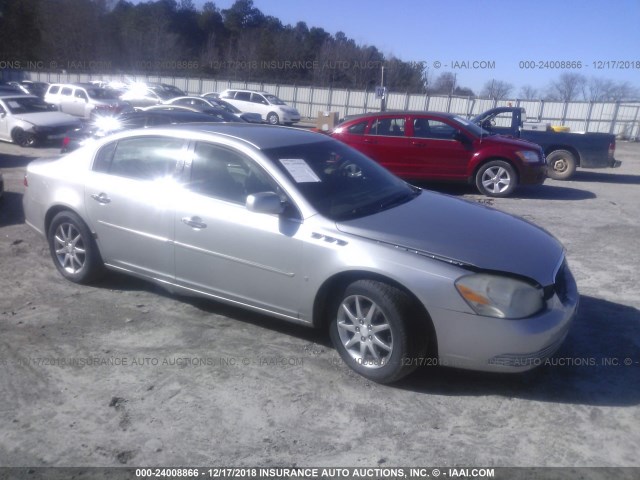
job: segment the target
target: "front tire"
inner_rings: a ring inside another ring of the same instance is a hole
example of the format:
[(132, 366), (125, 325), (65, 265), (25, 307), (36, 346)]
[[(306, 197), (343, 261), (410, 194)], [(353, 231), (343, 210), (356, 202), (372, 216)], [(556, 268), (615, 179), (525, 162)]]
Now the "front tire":
[(29, 147), (34, 147), (36, 144), (36, 139), (33, 133), (26, 132), (20, 128), (15, 128), (12, 132), (12, 138), (13, 142), (24, 148)]
[(416, 367), (414, 347), (409, 321), (413, 318), (411, 301), (405, 293), (387, 284), (371, 280), (360, 280), (354, 282), (347, 287), (331, 310), (330, 335), (333, 344), (343, 360), (350, 368), (364, 377), (373, 381), (384, 384), (396, 381), (411, 373)]
[(566, 150), (555, 150), (547, 156), (548, 171), (547, 172), (548, 177), (557, 180), (568, 180), (573, 176), (576, 170), (577, 164), (576, 158), (574, 154)]
[(279, 125), (280, 122), (279, 117), (275, 112), (270, 112), (267, 116), (267, 122), (271, 125)]
[(63, 277), (75, 283), (87, 284), (96, 279), (103, 271), (103, 264), (94, 239), (89, 229), (78, 215), (69, 211), (64, 211), (57, 214), (53, 219), (48, 230), (47, 237), (51, 256), (57, 269)]
[(475, 183), (477, 188), (482, 194), (492, 197), (505, 197), (511, 194), (517, 186), (517, 176), (515, 170), (508, 162), (500, 160), (495, 160), (483, 164), (476, 173)]

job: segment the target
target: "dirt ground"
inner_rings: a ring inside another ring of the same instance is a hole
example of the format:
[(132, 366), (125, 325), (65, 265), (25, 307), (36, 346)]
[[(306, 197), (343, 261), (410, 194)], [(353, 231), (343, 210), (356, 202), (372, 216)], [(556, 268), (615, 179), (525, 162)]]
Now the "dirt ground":
[(572, 182), (547, 181), (543, 186), (519, 191), (513, 198), (488, 201), (468, 188), (436, 186), (437, 190), (487, 203), (540, 224), (564, 242), (582, 297), (579, 315), (567, 340), (550, 364), (522, 375), (495, 375), (426, 366), (394, 386), (380, 386), (353, 374), (341, 361), (324, 332), (312, 331), (210, 301), (173, 296), (150, 284), (113, 273), (95, 286), (79, 286), (63, 280), (52, 265), (45, 241), (25, 225), (21, 205), (23, 171), (31, 158), (52, 153), (52, 149), (25, 149), (1, 143), (0, 164), (7, 190), (0, 212), (0, 466), (380, 466), (640, 466), (640, 280), (640, 144), (618, 143), (616, 157), (624, 162), (620, 169), (581, 170)]

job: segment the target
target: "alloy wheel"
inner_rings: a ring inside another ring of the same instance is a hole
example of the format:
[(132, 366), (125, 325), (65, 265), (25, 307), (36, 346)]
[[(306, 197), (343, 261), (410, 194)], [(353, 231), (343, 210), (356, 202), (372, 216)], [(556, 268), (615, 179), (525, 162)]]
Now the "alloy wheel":
[(76, 274), (84, 267), (86, 259), (86, 248), (81, 234), (77, 228), (72, 223), (61, 223), (57, 229), (54, 238), (54, 247), (56, 257), (61, 267), (67, 272), (71, 274)]
[(385, 315), (378, 305), (369, 298), (361, 295), (352, 295), (344, 299), (340, 305), (338, 313), (337, 326), (339, 336), (343, 346), (348, 353), (359, 365), (369, 368), (380, 368), (387, 363), (393, 351), (393, 338), (389, 322)]

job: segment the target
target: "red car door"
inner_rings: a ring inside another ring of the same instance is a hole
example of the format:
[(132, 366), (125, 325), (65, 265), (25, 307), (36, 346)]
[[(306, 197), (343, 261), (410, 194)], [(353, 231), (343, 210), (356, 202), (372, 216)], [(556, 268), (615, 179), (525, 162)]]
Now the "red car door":
[(368, 129), (363, 137), (361, 146), (357, 148), (368, 156), (376, 161), (395, 174), (402, 177), (406, 175), (415, 169), (415, 165), (411, 165), (411, 160), (409, 156), (409, 138), (406, 134), (406, 115), (381, 115), (373, 119), (370, 124)]
[(409, 178), (453, 180), (464, 180), (467, 176), (467, 167), (474, 153), (472, 138), (461, 129), (455, 125), (455, 121), (448, 118), (437, 118), (431, 115), (417, 116), (413, 115), (410, 119), (408, 127), (409, 141), (409, 153), (410, 163), (415, 165), (415, 170), (406, 176)]

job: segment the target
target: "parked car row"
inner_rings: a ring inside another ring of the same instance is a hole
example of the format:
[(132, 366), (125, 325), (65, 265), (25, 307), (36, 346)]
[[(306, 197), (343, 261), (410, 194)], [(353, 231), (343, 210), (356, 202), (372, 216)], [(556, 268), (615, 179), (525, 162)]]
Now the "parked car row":
[(224, 111), (213, 109), (209, 111), (199, 111), (188, 107), (165, 105), (158, 105), (135, 111), (125, 112), (117, 116), (104, 118), (86, 125), (69, 133), (63, 140), (61, 153), (67, 153), (104, 137), (120, 131), (138, 128), (148, 128), (162, 125), (196, 123), (225, 122), (245, 122)]
[[(154, 124), (164, 124), (188, 122), (245, 122), (260, 123), (264, 120), (260, 113), (252, 112), (252, 106), (243, 110), (226, 101), (209, 94), (205, 96), (189, 96), (176, 87), (164, 84), (114, 84), (94, 81), (89, 83), (67, 84), (48, 84), (42, 98), (26, 94), (26, 87), (22, 87), (15, 82), (0, 86), (0, 140), (13, 142), (25, 147), (52, 140), (64, 139), (62, 148), (63, 152), (68, 152), (94, 138), (103, 136), (112, 131), (128, 128), (138, 123), (133, 117), (126, 117), (125, 122), (109, 121), (109, 117), (116, 117), (135, 110), (156, 111), (153, 120)], [(150, 119), (151, 112), (137, 117)], [(79, 123), (78, 118), (90, 122), (83, 125)]]

